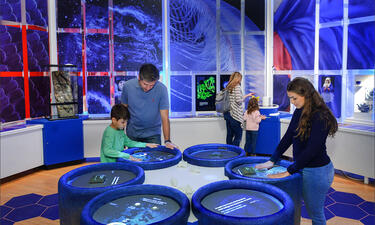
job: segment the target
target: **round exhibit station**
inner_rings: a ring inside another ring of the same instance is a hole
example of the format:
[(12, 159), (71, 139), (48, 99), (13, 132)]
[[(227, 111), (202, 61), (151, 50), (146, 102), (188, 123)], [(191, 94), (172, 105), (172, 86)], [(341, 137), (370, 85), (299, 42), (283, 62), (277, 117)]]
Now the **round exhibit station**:
[(132, 148), (124, 150), (123, 152), (127, 153), (133, 156), (133, 157), (142, 159), (142, 161), (137, 162), (126, 159), (120, 158), (117, 159), (117, 162), (124, 162), (142, 167), (145, 170), (152, 170), (165, 168), (170, 167), (177, 164), (181, 161), (182, 157), (180, 150), (176, 148), (170, 149), (164, 146), (159, 146), (156, 148)]
[(220, 181), (209, 184), (202, 187), (195, 192), (192, 198), (192, 211), (197, 218), (199, 225), (222, 225), (226, 224), (239, 225), (293, 225), (294, 204), (289, 195), (280, 189), (274, 186), (258, 182), (243, 180), (227, 180), (225, 181)]
[(89, 165), (75, 169), (65, 174), (59, 179), (58, 186), (58, 195), (60, 224), (63, 225), (80, 225), (80, 218), (82, 209), (88, 201), (97, 195), (109, 190), (115, 189), (130, 185), (141, 184), (144, 182), (145, 176), (143, 169), (138, 166), (119, 163), (98, 163), (100, 164)]
[(291, 175), (286, 177), (280, 178), (268, 178), (267, 176), (271, 174), (275, 174), (285, 172), (287, 171), (287, 167), (293, 163), (285, 160), (281, 160), (276, 163), (275, 166), (269, 169), (254, 169), (255, 165), (261, 163), (268, 161), (270, 157), (246, 157), (242, 158), (233, 160), (226, 164), (225, 169), (225, 175), (230, 179), (239, 179), (260, 182), (270, 184), (279, 188), (284, 191), (290, 196), (294, 203), (294, 224), (299, 225), (300, 223), (301, 212), (302, 196), (302, 178), (301, 174), (297, 173)]
[(106, 225), (104, 224), (130, 225), (151, 224), (158, 225), (187, 224), (190, 211), (190, 202), (186, 195), (176, 189), (159, 185), (133, 185), (128, 187), (118, 188), (99, 195), (89, 201), (82, 211), (81, 225)]
[(234, 159), (244, 157), (246, 152), (241, 148), (237, 146), (230, 145), (224, 144), (201, 144), (199, 145), (195, 145), (188, 148), (184, 150), (183, 155), (183, 159), (190, 164), (199, 166), (212, 167), (223, 167), (228, 162)]

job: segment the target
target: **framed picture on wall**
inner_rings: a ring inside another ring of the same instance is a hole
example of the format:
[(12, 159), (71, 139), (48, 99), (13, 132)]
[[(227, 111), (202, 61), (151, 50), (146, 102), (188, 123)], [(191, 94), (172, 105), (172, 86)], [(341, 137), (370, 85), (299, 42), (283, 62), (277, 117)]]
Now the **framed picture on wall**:
[(216, 85), (216, 75), (195, 75), (195, 92), (196, 96), (195, 100), (196, 106), (196, 112), (215, 112), (215, 107)]

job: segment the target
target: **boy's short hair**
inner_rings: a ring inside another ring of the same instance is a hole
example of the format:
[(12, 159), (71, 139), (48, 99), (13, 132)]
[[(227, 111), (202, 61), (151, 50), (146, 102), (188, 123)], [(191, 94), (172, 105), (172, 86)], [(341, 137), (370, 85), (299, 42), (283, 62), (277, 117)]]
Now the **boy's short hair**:
[(144, 80), (148, 82), (151, 82), (159, 80), (160, 74), (159, 76), (159, 71), (156, 67), (155, 65), (151, 64), (143, 64), (140, 69), (139, 72), (139, 76), (140, 80)]
[(125, 105), (121, 104), (117, 104), (113, 106), (111, 110), (111, 119), (114, 118), (117, 120), (121, 119), (128, 120), (129, 120), (130, 116), (129, 110), (128, 109)]

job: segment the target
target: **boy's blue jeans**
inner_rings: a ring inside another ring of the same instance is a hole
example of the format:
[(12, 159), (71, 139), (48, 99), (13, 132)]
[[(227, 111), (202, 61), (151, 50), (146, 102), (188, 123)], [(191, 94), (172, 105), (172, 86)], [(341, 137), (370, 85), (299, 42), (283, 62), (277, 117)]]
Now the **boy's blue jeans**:
[(309, 216), (312, 220), (312, 225), (325, 225), (326, 221), (324, 213), (324, 206), (327, 193), (333, 181), (334, 173), (334, 168), (332, 162), (326, 165), (321, 167), (311, 168), (305, 168), (302, 170), (303, 184), (303, 197), (306, 208)]

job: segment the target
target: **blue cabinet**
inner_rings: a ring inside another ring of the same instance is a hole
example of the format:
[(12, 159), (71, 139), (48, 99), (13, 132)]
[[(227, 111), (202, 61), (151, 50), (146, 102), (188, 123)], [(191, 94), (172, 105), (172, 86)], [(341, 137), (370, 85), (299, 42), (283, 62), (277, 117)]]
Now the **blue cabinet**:
[(71, 119), (55, 120), (51, 121), (46, 119), (39, 119), (28, 121), (27, 120), (27, 124), (44, 124), (43, 133), (43, 137), (44, 165), (48, 166), (50, 165), (83, 159), (83, 127), (82, 118), (78, 118), (76, 119)]
[(260, 113), (267, 116), (267, 118), (261, 122), (259, 128), (257, 141), (256, 150), (255, 152), (258, 154), (273, 154), (280, 140), (280, 117), (278, 113), (277, 112), (278, 108), (277, 104), (272, 107), (260, 107)]

